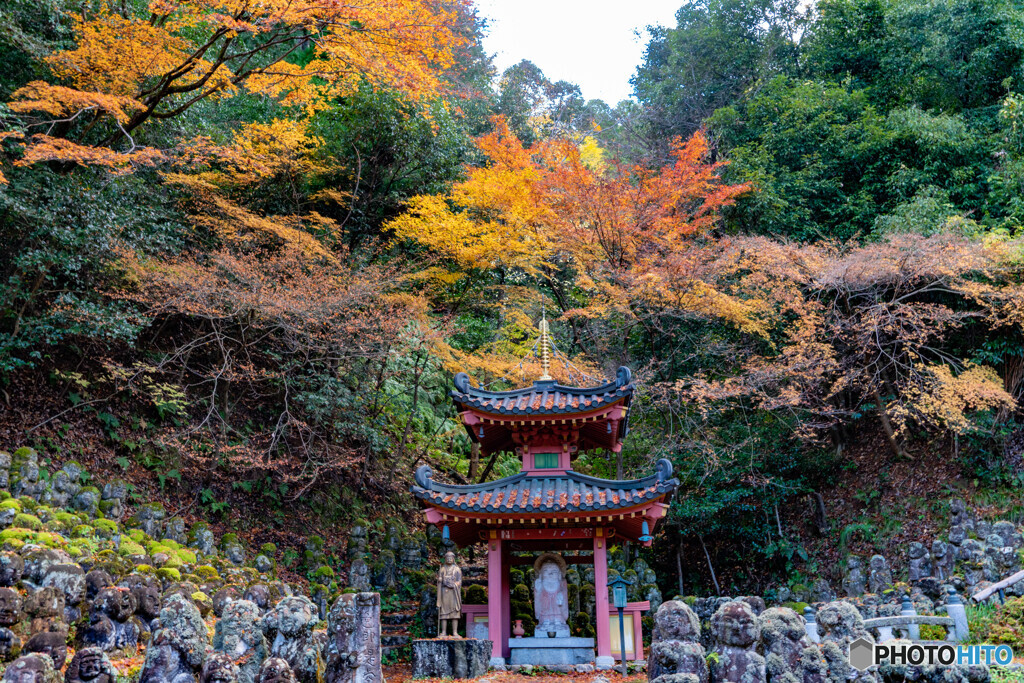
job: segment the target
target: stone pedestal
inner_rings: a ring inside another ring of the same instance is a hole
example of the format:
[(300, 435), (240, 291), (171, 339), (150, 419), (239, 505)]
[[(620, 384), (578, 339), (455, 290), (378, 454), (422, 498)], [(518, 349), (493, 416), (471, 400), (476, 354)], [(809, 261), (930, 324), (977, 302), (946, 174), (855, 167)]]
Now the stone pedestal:
[(459, 679), (476, 678), (485, 674), (489, 666), (493, 644), (491, 640), (465, 639), (430, 639), (428, 640), (414, 640), (412, 644), (413, 654), (413, 662), (412, 666), (413, 678), (454, 678)]
[(595, 640), (591, 638), (570, 637), (556, 638), (514, 638), (509, 640), (509, 647), (511, 648), (510, 665), (528, 664), (538, 666), (573, 666), (579, 664), (595, 663)]

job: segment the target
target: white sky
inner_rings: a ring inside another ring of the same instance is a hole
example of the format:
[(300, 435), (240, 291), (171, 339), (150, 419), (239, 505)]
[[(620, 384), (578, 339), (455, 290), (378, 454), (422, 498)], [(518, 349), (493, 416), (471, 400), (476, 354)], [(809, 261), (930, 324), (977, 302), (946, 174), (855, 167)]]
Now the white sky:
[(675, 14), (684, 0), (553, 0), (476, 0), (481, 15), (489, 20), (484, 45), (487, 52), (495, 55), (495, 65), (499, 72), (523, 59), (533, 61), (551, 81), (565, 80), (579, 85), (585, 99), (601, 99), (612, 106), (629, 96), (632, 90), (629, 81), (642, 59), (647, 42), (646, 27), (650, 25), (675, 26)]

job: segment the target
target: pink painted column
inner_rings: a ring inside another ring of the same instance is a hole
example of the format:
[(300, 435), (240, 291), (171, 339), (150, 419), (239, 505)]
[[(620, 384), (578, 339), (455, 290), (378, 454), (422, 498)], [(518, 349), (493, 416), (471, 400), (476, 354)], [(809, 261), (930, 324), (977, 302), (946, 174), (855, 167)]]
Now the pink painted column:
[(502, 594), (500, 616), (500, 626), (502, 649), (502, 657), (509, 659), (511, 654), (509, 642), (512, 635), (511, 612), (511, 566), (512, 552), (505, 552), (502, 558), (501, 588)]
[(504, 604), (503, 594), (504, 575), (502, 557), (502, 541), (497, 538), (497, 529), (488, 531), (488, 622), (489, 638), (493, 641), (492, 652), (492, 664), (496, 664), (495, 659), (503, 659), (505, 646), (502, 636), (504, 617), (502, 613)]
[(595, 574), (596, 624), (597, 668), (604, 669), (610, 668), (615, 664), (611, 654), (611, 639), (609, 617), (609, 611), (607, 561), (607, 540), (604, 528), (596, 528), (594, 539), (594, 560)]

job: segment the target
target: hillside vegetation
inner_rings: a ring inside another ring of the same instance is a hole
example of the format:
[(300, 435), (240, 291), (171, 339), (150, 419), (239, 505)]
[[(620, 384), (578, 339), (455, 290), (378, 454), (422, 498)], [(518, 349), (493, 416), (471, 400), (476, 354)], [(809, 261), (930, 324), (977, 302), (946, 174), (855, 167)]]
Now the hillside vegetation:
[(446, 396), (457, 371), (492, 389), (519, 386), (537, 377), (537, 323), (546, 314), (558, 351), (555, 376), (564, 383), (595, 384), (627, 364), (640, 382), (624, 452), (581, 455), (576, 468), (601, 477), (638, 477), (667, 456), (683, 484), (650, 554), (668, 591), (748, 592), (833, 574), (841, 553), (923, 538), (941, 524), (949, 495), (966, 495), (980, 508), (1020, 520), (1024, 477), (1024, 10), (1014, 0), (821, 0), (807, 10), (794, 0), (692, 0), (681, 5), (675, 26), (655, 28), (633, 79), (635, 98), (618, 103), (585, 100), (575, 84), (551, 80), (529, 61), (497, 74), (480, 41), (486, 26), (469, 0), (397, 0), (327, 5), (309, 0), (187, 0), (177, 3), (92, 0), (13, 1), (0, 15), (0, 283), (0, 446), (32, 446), (53, 466), (72, 459), (132, 483), (131, 505), (161, 499), (173, 513), (300, 554), (307, 533), (325, 537), (327, 565), (346, 573), (342, 532), (357, 519), (418, 523), (407, 488), (416, 465), (428, 463), (438, 478), (463, 483), (510, 475), (519, 467), (513, 453), (480, 458)]

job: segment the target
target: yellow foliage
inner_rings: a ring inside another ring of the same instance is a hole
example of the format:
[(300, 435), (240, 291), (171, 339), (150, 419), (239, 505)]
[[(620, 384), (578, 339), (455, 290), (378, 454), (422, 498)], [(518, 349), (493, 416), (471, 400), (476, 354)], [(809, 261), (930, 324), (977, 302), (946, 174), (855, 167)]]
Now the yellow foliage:
[[(101, 0), (96, 8), (73, 18), (74, 46), (49, 55), (45, 60), (60, 85), (38, 81), (16, 91), (11, 110), (35, 116), (29, 126), (45, 126), (46, 135), (67, 136), (73, 128), (53, 126), (90, 114), (87, 130), (100, 133), (101, 145), (113, 149), (127, 140), (137, 161), (140, 155), (130, 137), (135, 129), (147, 121), (174, 118), (199, 101), (247, 90), (311, 112), (352, 91), (362, 82), (395, 89), (414, 99), (434, 98), (442, 91), (443, 72), (454, 64), (455, 55), (468, 40), (458, 29), (460, 19), (469, 12), (469, 0), (360, 0), (345, 3), (306, 0), (153, 0), (146, 11), (136, 11), (131, 4)], [(99, 165), (126, 171), (131, 165), (80, 143), (67, 146), (34, 136), (27, 145), (25, 163), (52, 160)], [(315, 58), (296, 63), (296, 50), (312, 48)], [(117, 127), (99, 125), (106, 121), (116, 121)], [(252, 131), (257, 142), (261, 131)], [(266, 126), (280, 128), (280, 121)]]
[(894, 423), (898, 424), (901, 431), (906, 429), (911, 420), (917, 420), (932, 426), (938, 426), (960, 434), (970, 431), (975, 425), (968, 414), (990, 410), (1011, 409), (1016, 406), (1015, 400), (1004, 388), (1003, 381), (993, 368), (980, 365), (968, 364), (964, 370), (956, 375), (948, 365), (935, 365), (921, 368), (923, 381), (916, 386), (911, 386), (904, 390), (904, 401), (891, 410)]
[(159, 150), (147, 147), (137, 148), (127, 152), (118, 152), (106, 147), (98, 147), (78, 144), (66, 139), (41, 135), (35, 135), (30, 138), (31, 144), (27, 145), (21, 158), (15, 162), (15, 166), (28, 166), (44, 161), (67, 162), (102, 167), (116, 175), (122, 175), (132, 172), (136, 166), (153, 166), (165, 157)]
[[(636, 317), (639, 303), (654, 310), (672, 308), (723, 319), (752, 334), (768, 334), (756, 317), (762, 307), (718, 290), (693, 269), (688, 255), (694, 235), (702, 234), (716, 222), (719, 210), (748, 188), (722, 185), (717, 172), (719, 165), (706, 163), (707, 144), (701, 134), (674, 146), (676, 161), (658, 172), (606, 163), (596, 142), (589, 137), (580, 146), (570, 140), (547, 141), (526, 149), (501, 119), (495, 119), (493, 132), (478, 139), (477, 146), (490, 163), (467, 169), (466, 178), (445, 195), (413, 197), (404, 214), (388, 224), (398, 238), (417, 241), (462, 270), (514, 269), (527, 276), (544, 278), (554, 268), (570, 267), (574, 272), (576, 289), (587, 297), (587, 312), (572, 310), (574, 317), (596, 317), (614, 312), (627, 318)], [(445, 270), (446, 281), (452, 281), (450, 269)]]
[(37, 111), (59, 118), (75, 116), (91, 111), (109, 114), (122, 124), (129, 121), (131, 113), (144, 108), (142, 103), (130, 97), (108, 94), (100, 92), (86, 92), (62, 86), (52, 85), (42, 81), (33, 81), (14, 92), (15, 101), (9, 104), (11, 111), (22, 113)]

